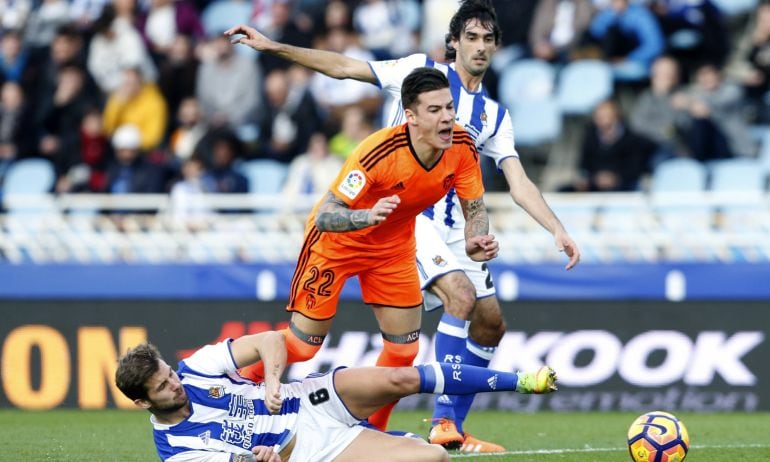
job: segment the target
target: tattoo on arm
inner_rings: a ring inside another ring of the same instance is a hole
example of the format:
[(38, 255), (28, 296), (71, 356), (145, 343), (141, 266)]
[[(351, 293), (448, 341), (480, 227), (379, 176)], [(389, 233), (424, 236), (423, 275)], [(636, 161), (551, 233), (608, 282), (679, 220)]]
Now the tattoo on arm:
[(349, 206), (335, 196), (330, 192), (328, 192), (318, 210), (315, 221), (315, 225), (320, 231), (329, 232), (343, 232), (361, 229), (370, 226), (369, 219), (369, 209), (350, 210)]
[(466, 220), (465, 231), (466, 238), (474, 236), (489, 234), (489, 221), (486, 207), (483, 199), (477, 199), (468, 201), (460, 199), (460, 203)]

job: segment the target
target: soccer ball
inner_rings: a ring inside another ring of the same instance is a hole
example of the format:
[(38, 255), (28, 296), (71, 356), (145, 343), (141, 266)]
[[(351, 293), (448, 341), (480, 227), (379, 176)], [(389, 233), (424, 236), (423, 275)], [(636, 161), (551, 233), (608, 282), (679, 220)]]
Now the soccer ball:
[(689, 436), (685, 425), (673, 415), (662, 411), (653, 411), (640, 416), (633, 422), (628, 431), (628, 442), (629, 452), (633, 461), (638, 462), (681, 462), (685, 457), (689, 448)]

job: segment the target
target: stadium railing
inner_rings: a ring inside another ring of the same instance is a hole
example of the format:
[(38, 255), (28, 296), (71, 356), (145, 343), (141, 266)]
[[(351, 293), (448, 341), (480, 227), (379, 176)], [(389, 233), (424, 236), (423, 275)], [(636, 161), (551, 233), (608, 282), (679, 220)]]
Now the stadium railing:
[[(282, 197), (273, 195), (201, 195), (194, 210), (178, 210), (169, 195), (108, 195), (73, 194), (69, 195), (17, 195), (4, 197), (4, 211), (0, 216), (0, 263), (117, 263), (290, 262), (295, 260), (303, 240), (304, 222), (315, 198), (303, 197), (294, 204), (286, 204)], [(585, 262), (770, 262), (770, 194), (707, 191), (694, 193), (546, 194), (546, 198), (580, 246)], [(562, 262), (564, 257), (554, 250), (553, 238), (504, 193), (488, 193), (485, 198), (490, 213), (491, 229), (501, 244), (500, 261), (513, 263), (537, 263)]]

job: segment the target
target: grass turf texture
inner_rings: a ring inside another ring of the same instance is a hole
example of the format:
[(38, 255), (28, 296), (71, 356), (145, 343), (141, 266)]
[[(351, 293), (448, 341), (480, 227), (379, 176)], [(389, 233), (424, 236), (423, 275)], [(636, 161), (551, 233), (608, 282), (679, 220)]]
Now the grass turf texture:
[[(51, 461), (158, 461), (153, 445), (148, 413), (139, 411), (89, 411), (63, 410), (40, 412), (0, 410), (0, 431), (3, 436), (3, 447), (0, 453), (0, 461), (42, 460)], [(498, 412), (481, 412), (471, 414), (465, 430), (508, 447), (508, 453), (496, 456), (464, 455), (453, 453), (453, 460), (492, 461), (532, 461), (609, 462), (630, 461), (625, 444), (626, 430), (637, 414), (628, 413), (514, 414)], [(692, 446), (686, 462), (730, 461), (757, 462), (770, 460), (770, 442), (767, 431), (770, 426), (770, 413), (692, 414), (678, 413), (690, 432)], [(391, 427), (425, 435), (430, 428), (422, 420), (430, 415), (424, 412), (397, 412), (392, 416)]]

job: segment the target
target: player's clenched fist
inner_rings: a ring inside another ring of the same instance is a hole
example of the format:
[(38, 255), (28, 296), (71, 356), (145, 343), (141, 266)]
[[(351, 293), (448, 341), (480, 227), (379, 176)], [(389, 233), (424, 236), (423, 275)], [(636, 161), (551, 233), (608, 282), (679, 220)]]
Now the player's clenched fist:
[(493, 235), (480, 235), (466, 238), (466, 253), (473, 261), (487, 261), (496, 258), (499, 250), (499, 244)]

